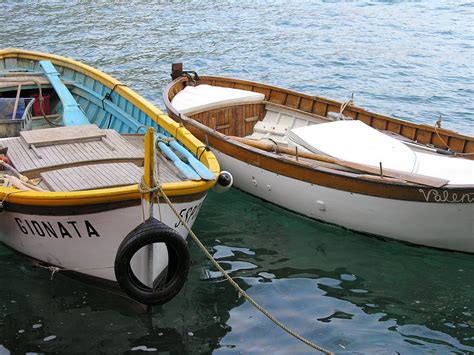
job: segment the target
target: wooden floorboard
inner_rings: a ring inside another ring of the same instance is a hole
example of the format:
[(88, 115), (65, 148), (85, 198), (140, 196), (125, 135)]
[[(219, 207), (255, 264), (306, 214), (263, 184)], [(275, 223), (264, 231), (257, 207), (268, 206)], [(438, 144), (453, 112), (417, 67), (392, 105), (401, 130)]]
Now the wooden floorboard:
[(8, 155), (15, 167), (23, 174), (30, 177), (38, 176), (42, 172), (75, 165), (84, 165), (93, 163), (122, 162), (130, 161), (138, 165), (143, 165), (143, 150), (136, 147), (120, 136), (120, 134), (113, 130), (103, 130), (106, 134), (107, 144), (102, 140), (87, 142), (73, 142), (66, 144), (55, 144), (48, 146), (35, 147), (35, 149), (30, 148), (28, 144), (23, 138), (19, 137), (2, 140), (2, 144), (6, 147), (9, 147)]
[(141, 180), (143, 169), (138, 167), (132, 163), (110, 163), (106, 164), (96, 164), (67, 168), (41, 173), (44, 184), (48, 187), (50, 191), (76, 191), (96, 189), (110, 187), (114, 187), (138, 184)]
[[(8, 155), (16, 169), (30, 178), (41, 177), (40, 187), (46, 190), (55, 191), (77, 191), (134, 184), (139, 183), (143, 174), (144, 135), (121, 135), (113, 130), (103, 130), (106, 134), (107, 144), (100, 140), (89, 142), (73, 142), (66, 144), (55, 144), (31, 149), (26, 141), (20, 137), (10, 138), (1, 140), (2, 145), (9, 148)], [(186, 180), (172, 162), (162, 155), (158, 149), (155, 158), (158, 165), (158, 178), (161, 183), (180, 182)], [(40, 159), (37, 154), (41, 155)]]

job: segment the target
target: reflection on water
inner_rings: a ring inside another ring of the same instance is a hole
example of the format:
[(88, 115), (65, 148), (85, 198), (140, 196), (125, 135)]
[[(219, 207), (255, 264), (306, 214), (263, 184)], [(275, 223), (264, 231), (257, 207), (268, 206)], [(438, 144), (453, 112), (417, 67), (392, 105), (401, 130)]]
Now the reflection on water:
[[(161, 94), (168, 81), (171, 62), (184, 61), (185, 67), (203, 73), (239, 77), (344, 100), (354, 92), (357, 105), (432, 125), (442, 113), (444, 126), (473, 135), (474, 90), (472, 83), (472, 54), (474, 42), (469, 25), (474, 22), (473, 3), (408, 3), (387, 1), (379, 3), (300, 2), (257, 3), (253, 2), (183, 2), (161, 3), (93, 2), (67, 3), (43, 2), (0, 2), (0, 47), (16, 47), (46, 51), (75, 58), (107, 72), (163, 108)], [(222, 265), (250, 295), (295, 331), (326, 348), (343, 353), (425, 353), (474, 352), (474, 261), (471, 255), (433, 250), (379, 240), (299, 217), (233, 189), (224, 195), (209, 194), (194, 229)], [(243, 300), (191, 243), (193, 261), (188, 282), (177, 298), (147, 315), (118, 296), (106, 293), (56, 273), (52, 282), (47, 271), (33, 268), (23, 259), (0, 245), (0, 352), (89, 353), (131, 353), (156, 350), (167, 353), (306, 353), (309, 349), (280, 330)]]
[[(440, 251), (379, 240), (301, 218), (241, 193), (233, 191), (224, 205), (236, 210), (240, 220), (232, 225), (236, 230), (226, 233), (226, 219), (212, 218), (214, 224), (204, 233), (214, 240), (225, 237), (226, 247), (217, 242), (221, 262), (226, 264), (247, 291), (280, 319), (310, 339), (336, 351), (384, 352), (388, 348), (403, 352), (426, 351), (446, 352), (454, 349), (474, 351), (474, 323), (472, 315), (474, 304), (472, 272), (474, 268), (470, 255)], [(291, 351), (304, 351), (297, 342), (289, 341), (276, 326), (269, 328), (269, 322), (246, 303), (231, 310), (229, 324), (233, 329), (220, 344), (236, 345), (244, 343), (250, 334), (256, 338), (249, 342), (265, 349), (280, 348)], [(261, 232), (246, 230), (257, 221)], [(205, 215), (214, 214), (211, 208), (204, 211)], [(215, 209), (226, 210), (222, 205)], [(242, 264), (244, 268), (236, 268)]]

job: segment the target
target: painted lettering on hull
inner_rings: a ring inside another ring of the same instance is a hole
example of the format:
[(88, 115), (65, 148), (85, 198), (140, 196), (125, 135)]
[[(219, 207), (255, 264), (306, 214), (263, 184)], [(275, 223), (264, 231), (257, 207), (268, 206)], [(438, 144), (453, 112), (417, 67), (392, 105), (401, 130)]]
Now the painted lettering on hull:
[(428, 202), (432, 201), (440, 203), (474, 203), (474, 193), (454, 193), (456, 192), (449, 193), (447, 190), (439, 191), (435, 189), (431, 189), (426, 192), (422, 189), (419, 189), (426, 201)]
[(15, 217), (15, 221), (18, 228), (24, 235), (55, 238), (57, 239), (61, 238), (66, 239), (89, 237), (89, 238), (96, 237), (101, 237), (97, 230), (89, 220), (82, 221), (50, 222), (38, 220), (31, 220)]
[[(199, 211), (202, 204), (202, 202), (197, 205), (187, 208), (180, 210), (179, 214), (182, 219), (187, 223), (188, 223), (196, 219), (197, 216)], [(179, 219), (178, 222), (173, 226), (177, 229), (182, 223)]]

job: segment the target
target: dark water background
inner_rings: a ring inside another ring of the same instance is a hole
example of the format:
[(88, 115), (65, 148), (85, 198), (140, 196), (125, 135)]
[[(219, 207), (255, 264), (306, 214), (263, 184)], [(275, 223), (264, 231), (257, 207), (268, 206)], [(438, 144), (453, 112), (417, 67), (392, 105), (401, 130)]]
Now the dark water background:
[[(186, 67), (201, 73), (240, 77), (343, 100), (354, 92), (357, 105), (431, 126), (441, 113), (444, 127), (474, 135), (474, 49), (474, 4), (470, 2), (349, 2), (251, 1), (235, 2), (179, 1), (158, 3), (87, 1), (65, 3), (40, 1), (20, 2), (0, 1), (0, 47), (16, 47), (55, 53), (77, 59), (114, 76), (163, 109), (161, 94), (168, 81), (171, 62), (182, 61)], [(387, 354), (474, 353), (474, 258), (470, 255), (435, 250), (379, 240), (302, 218), (233, 189), (224, 195), (210, 193), (194, 228), (208, 248), (247, 292), (284, 322), (312, 341), (339, 353), (382, 353)], [(190, 244), (193, 262), (186, 288), (173, 301), (154, 310), (151, 316), (137, 313), (125, 300), (57, 274), (51, 282), (47, 271), (32, 268), (25, 260), (0, 245), (0, 353), (119, 353), (155, 350), (165, 353), (305, 353), (311, 350), (280, 330), (237, 295), (204, 258), (195, 245)]]

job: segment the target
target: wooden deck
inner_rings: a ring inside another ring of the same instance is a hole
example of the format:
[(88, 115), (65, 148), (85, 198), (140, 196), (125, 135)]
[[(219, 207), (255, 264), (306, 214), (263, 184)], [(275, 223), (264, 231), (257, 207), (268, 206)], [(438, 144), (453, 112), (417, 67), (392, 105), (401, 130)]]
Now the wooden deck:
[(46, 172), (40, 174), (46, 187), (51, 191), (76, 191), (114, 187), (130, 185), (139, 183), (143, 174), (143, 169), (138, 167), (132, 163), (109, 163), (107, 164), (96, 164), (67, 168)]
[[(140, 182), (143, 174), (144, 140), (144, 135), (121, 135), (113, 130), (98, 130), (105, 135), (98, 134), (94, 141), (89, 141), (90, 137), (86, 137), (83, 142), (81, 136), (77, 140), (70, 136), (70, 126), (46, 131), (50, 133), (56, 132), (53, 137), (45, 138), (50, 135), (37, 135), (42, 131), (31, 131), (32, 134), (20, 137), (1, 139), (1, 143), (4, 147), (8, 147), (8, 156), (17, 170), (24, 175), (30, 178), (42, 178), (39, 187), (49, 191), (76, 191), (132, 185)], [(161, 183), (180, 182), (186, 180), (175, 166), (157, 150), (156, 159), (158, 166), (158, 179)], [(47, 145), (49, 138), (51, 145)], [(60, 134), (64, 130), (65, 134)], [(62, 142), (59, 137), (63, 138)], [(34, 140), (30, 140), (33, 136)]]
[(143, 151), (129, 144), (120, 134), (113, 130), (103, 130), (106, 134), (105, 140), (100, 140), (88, 142), (71, 142), (67, 144), (55, 144), (48, 146), (35, 147), (34, 145), (30, 146), (22, 137), (10, 138), (1, 141), (4, 147), (9, 147), (8, 156), (18, 171), (23, 174), (29, 177), (37, 177), (43, 172), (68, 167), (88, 164), (118, 162), (132, 162), (138, 165), (143, 165)]

